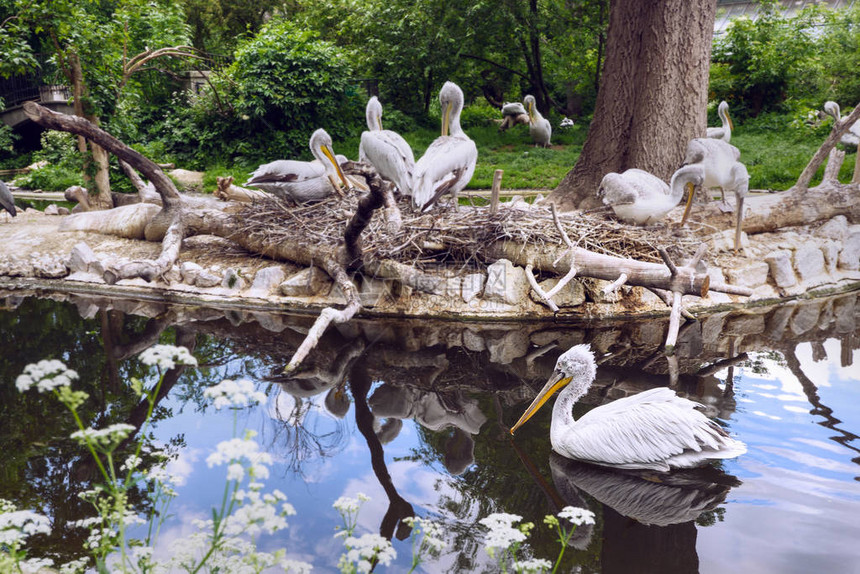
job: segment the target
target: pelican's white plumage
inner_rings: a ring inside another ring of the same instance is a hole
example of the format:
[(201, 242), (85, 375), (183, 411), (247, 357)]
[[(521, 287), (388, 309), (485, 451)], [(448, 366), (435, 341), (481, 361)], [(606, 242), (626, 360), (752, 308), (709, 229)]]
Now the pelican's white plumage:
[(533, 95), (527, 95), (524, 99), (524, 103), (529, 116), (529, 132), (536, 146), (547, 147), (550, 145), (552, 130), (550, 122), (542, 116), (536, 107), (535, 99)]
[(721, 101), (718, 107), (718, 115), (721, 121), (721, 127), (708, 127), (706, 131), (706, 137), (716, 139), (720, 139), (728, 143), (730, 142), (733, 129), (733, 123), (729, 115), (727, 102)]
[(703, 168), (699, 165), (683, 166), (673, 174), (670, 186), (649, 172), (638, 169), (629, 169), (621, 173), (611, 173), (604, 175), (597, 194), (602, 195), (604, 204), (611, 206), (617, 217), (624, 222), (640, 225), (650, 225), (660, 220), (680, 202), (686, 189), (692, 197), (694, 187), (702, 185), (704, 178)]
[(442, 135), (431, 144), (421, 158), (416, 162), (413, 183), (413, 204), (422, 209), (426, 209), (433, 205), (444, 193), (451, 193), (456, 203), (457, 193), (465, 187), (471, 179), (475, 169), (478, 153), (476, 145), (463, 131), (460, 124), (460, 116), (464, 102), (463, 92), (457, 85), (449, 81), (445, 83), (439, 93), (442, 115)]
[[(710, 138), (697, 138), (690, 141), (688, 145), (684, 165), (700, 164), (704, 171), (704, 178), (703, 187), (708, 188), (719, 188), (724, 192), (728, 190), (734, 192), (736, 197), (736, 228), (734, 248), (736, 253), (740, 247), (740, 243), (743, 214), (743, 204), (749, 188), (749, 174), (744, 164), (739, 162), (740, 152), (736, 147), (722, 140)], [(684, 223), (689, 215), (691, 202), (688, 202), (683, 218)]]
[(499, 128), (500, 131), (504, 131), (509, 128), (520, 123), (524, 124), (529, 123), (529, 118), (525, 108), (521, 102), (510, 102), (503, 105), (501, 109), (503, 120)]
[(332, 139), (324, 129), (318, 129), (312, 135), (309, 142), (311, 151), (317, 161), (279, 160), (259, 166), (244, 185), (257, 187), (280, 197), (302, 203), (322, 200), (336, 191), (340, 192), (338, 180), (349, 188), (351, 184), (344, 175), (332, 150)]
[(512, 429), (512, 433), (531, 417), (558, 389), (562, 388), (553, 408), (550, 437), (553, 450), (566, 457), (605, 466), (634, 469), (648, 469), (665, 472), (673, 468), (687, 468), (701, 465), (711, 459), (733, 458), (746, 452), (746, 445), (728, 436), (721, 427), (697, 410), (698, 403), (679, 397), (668, 388), (655, 388), (593, 409), (575, 421), (572, 412), (573, 404), (587, 392), (596, 375), (596, 366), (593, 354), (588, 345), (576, 345), (559, 357), (554, 374)]
[[(857, 121), (851, 126), (847, 132), (843, 134), (840, 140), (842, 144), (860, 146), (860, 121)], [(827, 101), (824, 106), (825, 112), (834, 117), (835, 121), (842, 121), (840, 106), (835, 101)]]
[(413, 173), (415, 168), (415, 162), (412, 149), (402, 136), (393, 131), (382, 129), (382, 106), (375, 95), (368, 100), (366, 111), (368, 130), (362, 133), (359, 149), (359, 161), (370, 163), (374, 167), (381, 177), (394, 183), (402, 194), (411, 195)]

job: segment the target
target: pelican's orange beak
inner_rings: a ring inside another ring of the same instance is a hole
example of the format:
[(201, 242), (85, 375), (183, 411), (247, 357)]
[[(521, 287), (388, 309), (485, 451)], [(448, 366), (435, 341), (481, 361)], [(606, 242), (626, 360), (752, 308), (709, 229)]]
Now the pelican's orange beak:
[(563, 374), (562, 372), (556, 370), (542, 389), (514, 426), (510, 430), (511, 435), (535, 414), (551, 397), (556, 392), (568, 384), (569, 384), (572, 378)]

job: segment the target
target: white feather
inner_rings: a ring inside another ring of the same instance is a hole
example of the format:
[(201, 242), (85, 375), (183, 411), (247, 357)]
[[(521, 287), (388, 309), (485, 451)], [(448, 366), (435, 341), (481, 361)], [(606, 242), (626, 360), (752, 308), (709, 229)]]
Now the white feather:
[(368, 130), (362, 133), (359, 149), (359, 161), (370, 163), (377, 171), (381, 177), (394, 183), (403, 195), (412, 195), (412, 180), (415, 167), (414, 153), (408, 143), (397, 132), (382, 129), (381, 117), (382, 113), (382, 107), (375, 95), (367, 102), (366, 115)]
[(686, 184), (691, 183), (694, 187), (703, 183), (703, 172), (700, 166), (690, 168), (685, 166), (678, 170), (672, 177), (671, 186), (652, 174), (640, 169), (629, 169), (622, 173), (609, 173), (602, 179), (598, 192), (602, 197), (605, 204), (611, 206), (617, 217), (624, 222), (640, 225), (649, 225), (657, 222), (677, 206), (682, 198)]

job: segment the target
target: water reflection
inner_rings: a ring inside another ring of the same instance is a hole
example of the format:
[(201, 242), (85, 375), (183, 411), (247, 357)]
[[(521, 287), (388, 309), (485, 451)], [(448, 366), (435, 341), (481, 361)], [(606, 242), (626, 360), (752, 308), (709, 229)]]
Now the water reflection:
[[(756, 503), (790, 508), (804, 488), (857, 502), (860, 490), (846, 487), (834, 473), (858, 475), (857, 394), (832, 402), (818, 380), (803, 370), (808, 361), (798, 355), (798, 342), (803, 341), (813, 363), (837, 356), (842, 368), (851, 367), (860, 341), (856, 335), (857, 296), (853, 294), (768, 309), (721, 313), (684, 326), (672, 359), (660, 352), (667, 324), (663, 320), (595, 321), (572, 324), (529, 323), (489, 324), (373, 319), (358, 320), (328, 332), (300, 372), (286, 378), (281, 372), (314, 318), (172, 305), (157, 302), (62, 296), (75, 307), (23, 298), (18, 292), (5, 297), (0, 320), (8, 351), (0, 360), (3, 402), (0, 406), (0, 444), (6, 453), (0, 497), (47, 508), (56, 518), (55, 534), (37, 550), (70, 560), (82, 534), (62, 526), (86, 513), (72, 498), (71, 484), (93, 479), (86, 457), (62, 441), (70, 432), (58, 411), (17, 395), (11, 382), (27, 363), (55, 355), (86, 375), (93, 400), (87, 411), (93, 426), (125, 421), (140, 427), (142, 406), (123, 384), (139, 369), (130, 357), (154, 343), (165, 340), (194, 348), (203, 368), (167, 376), (158, 397), (162, 423), (182, 409), (204, 409), (201, 389), (226, 377), (248, 376), (269, 387), (273, 400), (268, 409), (271, 447), (292, 477), (317, 477), (325, 460), (339, 466), (355, 443), (351, 425), (358, 429), (364, 463), (386, 498), (372, 529), (400, 541), (410, 534), (403, 517), (429, 514), (446, 525), (452, 548), (430, 571), (475, 571), (488, 565), (476, 520), (493, 511), (515, 512), (540, 525), (542, 517), (572, 503), (598, 512), (598, 524), (580, 530), (563, 567), (588, 572), (633, 572), (648, 563), (650, 571), (689, 572), (716, 562), (710, 532), (744, 531), (731, 515), (747, 516)], [(728, 423), (752, 447), (749, 457), (721, 468), (708, 466), (706, 475), (635, 475), (586, 466), (551, 455), (547, 438), (548, 412), (510, 441), (506, 431), (553, 370), (558, 355), (572, 345), (588, 341), (601, 360), (597, 378), (580, 410), (657, 386), (667, 386), (706, 405), (709, 415)], [(782, 369), (799, 384), (788, 411), (827, 430), (813, 435), (804, 427), (776, 426), (788, 402), (758, 386), (755, 378)], [(401, 470), (405, 464), (420, 465), (434, 481), (432, 502), (417, 495)], [(558, 550), (551, 532), (537, 527), (531, 545), (537, 556), (553, 558)], [(341, 477), (310, 507), (330, 504), (347, 481)], [(331, 521), (308, 532), (308, 547), (330, 534)], [(191, 427), (161, 439), (181, 449)], [(323, 523), (325, 518), (307, 516), (308, 523)], [(837, 450), (822, 459), (827, 443)], [(32, 426), (47, 413), (49, 424)], [(294, 488), (289, 497), (302, 496), (302, 488)], [(343, 472), (364, 472), (354, 465)], [(27, 427), (9, 421), (32, 421)]]

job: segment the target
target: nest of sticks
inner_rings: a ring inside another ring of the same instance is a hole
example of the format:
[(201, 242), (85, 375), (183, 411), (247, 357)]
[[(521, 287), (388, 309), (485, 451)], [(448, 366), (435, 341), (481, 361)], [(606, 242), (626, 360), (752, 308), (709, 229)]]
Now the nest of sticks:
[[(548, 204), (531, 205), (524, 202), (501, 203), (497, 212), (492, 214), (489, 206), (462, 206), (456, 211), (450, 203), (436, 205), (429, 212), (421, 213), (412, 208), (410, 197), (399, 197), (397, 201), (403, 223), (396, 233), (392, 233), (382, 209), (376, 211), (361, 240), (364, 256), (393, 260), (421, 268), (426, 263), (446, 261), (483, 265), (481, 254), (486, 245), (505, 240), (540, 247), (544, 245), (560, 246), (564, 243)], [(690, 256), (712, 230), (697, 229), (696, 223), (680, 230), (666, 223), (648, 227), (631, 226), (611, 219), (605, 213), (558, 213), (559, 222), (575, 245), (593, 252), (650, 262), (661, 262), (658, 246), (680, 256)], [(332, 196), (318, 203), (298, 205), (275, 197), (250, 203), (237, 215), (237, 225), (243, 234), (258, 235), (271, 242), (288, 240), (334, 248), (342, 241), (346, 224), (355, 212), (359, 197), (353, 192), (346, 197)]]

